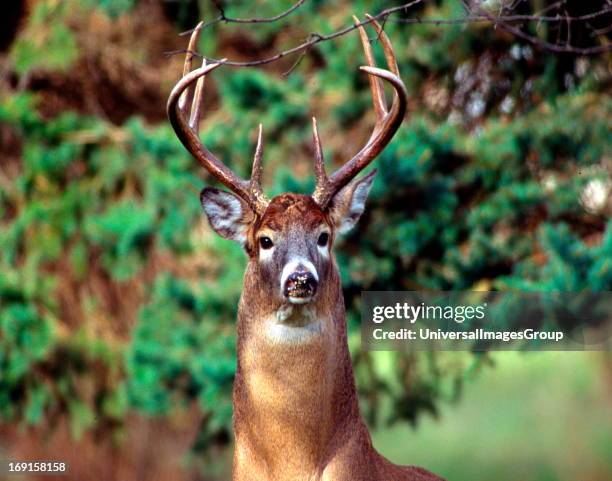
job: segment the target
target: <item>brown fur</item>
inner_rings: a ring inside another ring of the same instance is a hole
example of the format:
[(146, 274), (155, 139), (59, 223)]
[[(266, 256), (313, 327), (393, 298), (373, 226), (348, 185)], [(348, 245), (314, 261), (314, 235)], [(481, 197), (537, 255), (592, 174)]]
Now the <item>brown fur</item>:
[(331, 222), (327, 214), (323, 212), (310, 196), (291, 193), (285, 193), (272, 199), (263, 217), (256, 222), (251, 230), (251, 239), (253, 242), (258, 231), (264, 228), (269, 228), (276, 231), (281, 231), (291, 225), (298, 225), (303, 230), (308, 232), (313, 230), (323, 223), (327, 224), (331, 227)]
[(238, 310), (238, 364), (233, 396), (235, 444), (233, 481), (434, 481), (440, 478), (420, 468), (395, 466), (374, 451), (369, 433), (360, 415), (352, 367), (347, 342), (345, 311), (338, 271), (333, 258), (320, 281), (320, 291), (310, 304), (295, 310), (310, 309), (321, 322), (322, 331), (304, 342), (295, 344), (273, 342), (266, 334), (266, 321), (282, 304), (264, 287), (274, 281), (265, 277), (257, 259), (257, 233), (263, 228), (281, 231), (298, 227), (306, 231), (319, 228), (324, 222), (334, 232), (328, 214), (320, 210), (310, 197), (293, 194), (285, 194), (272, 200), (265, 214), (249, 230), (246, 247), (250, 257), (244, 279), (244, 288)]

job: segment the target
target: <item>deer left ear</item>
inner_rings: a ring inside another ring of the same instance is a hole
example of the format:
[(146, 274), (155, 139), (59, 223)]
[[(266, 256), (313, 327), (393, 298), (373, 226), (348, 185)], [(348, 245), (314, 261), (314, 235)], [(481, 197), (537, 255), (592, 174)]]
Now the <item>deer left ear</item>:
[(247, 231), (249, 225), (254, 219), (254, 213), (246, 204), (242, 199), (235, 194), (210, 187), (206, 187), (201, 191), (200, 200), (204, 211), (213, 230), (224, 238), (236, 241), (243, 245), (245, 244)]
[(339, 191), (332, 200), (329, 210), (330, 216), (335, 225), (338, 232), (342, 234), (350, 230), (358, 221), (365, 209), (365, 203), (377, 171), (374, 170), (364, 177), (359, 179), (355, 179)]

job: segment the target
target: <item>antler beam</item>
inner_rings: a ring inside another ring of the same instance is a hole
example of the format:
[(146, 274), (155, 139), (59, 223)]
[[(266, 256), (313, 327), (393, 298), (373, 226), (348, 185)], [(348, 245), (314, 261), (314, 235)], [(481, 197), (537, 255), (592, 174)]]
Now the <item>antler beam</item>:
[[(199, 126), (202, 114), (203, 92), (206, 75), (222, 65), (223, 61), (207, 65), (205, 60), (200, 68), (192, 71), (193, 52), (195, 51), (201, 30), (202, 22), (192, 32), (184, 64), (183, 75), (171, 91), (167, 105), (167, 113), (170, 121), (179, 139), (196, 160), (212, 175), (223, 184), (242, 198), (257, 214), (262, 215), (269, 202), (261, 188), (262, 157), (263, 153), (262, 126), (259, 126), (258, 140), (253, 164), (251, 181), (247, 181), (239, 177), (204, 146), (199, 137)], [(190, 110), (185, 106), (192, 96)]]
[[(388, 144), (400, 126), (405, 115), (407, 104), (407, 91), (400, 77), (395, 55), (390, 41), (380, 24), (367, 15), (375, 27), (378, 37), (381, 41), (389, 70), (380, 69), (376, 67), (373, 54), (366, 30), (363, 26), (359, 26), (359, 32), (368, 65), (359, 69), (369, 74), (370, 84), (376, 116), (376, 122), (372, 133), (366, 145), (351, 159), (343, 165), (329, 177), (325, 173), (320, 142), (315, 122), (313, 118), (313, 135), (315, 143), (315, 163), (316, 185), (313, 197), (320, 207), (324, 209), (337, 192), (350, 182), (356, 175), (369, 165), (372, 161)], [(381, 79), (387, 81), (394, 89), (393, 101), (390, 109), (388, 108)], [(358, 17), (354, 17), (355, 24), (359, 23)]]

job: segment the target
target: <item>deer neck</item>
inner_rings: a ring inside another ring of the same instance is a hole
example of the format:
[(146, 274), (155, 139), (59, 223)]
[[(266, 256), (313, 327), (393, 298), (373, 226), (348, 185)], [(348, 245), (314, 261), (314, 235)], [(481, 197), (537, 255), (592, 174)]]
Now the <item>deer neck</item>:
[(342, 437), (354, 418), (359, 416), (353, 373), (347, 344), (344, 305), (338, 273), (335, 266), (314, 302), (301, 306), (270, 305), (269, 299), (247, 272), (238, 315), (238, 367), (234, 390), (234, 424), (236, 439), (236, 459), (239, 464), (241, 457), (248, 459), (249, 469), (256, 469), (253, 465), (259, 463), (264, 471), (281, 473), (289, 479), (305, 472), (314, 472), (322, 463), (335, 439)]

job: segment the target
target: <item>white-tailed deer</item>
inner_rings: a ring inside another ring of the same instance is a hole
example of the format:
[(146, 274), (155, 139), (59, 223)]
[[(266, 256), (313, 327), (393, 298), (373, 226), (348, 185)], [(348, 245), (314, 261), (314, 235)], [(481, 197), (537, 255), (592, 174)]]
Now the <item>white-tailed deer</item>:
[[(240, 242), (249, 256), (238, 313), (237, 340), (238, 361), (233, 394), (235, 444), (233, 479), (239, 481), (360, 481), (441, 480), (422, 468), (396, 466), (374, 451), (369, 433), (360, 415), (352, 366), (347, 343), (345, 311), (339, 275), (332, 251), (336, 236), (350, 229), (361, 216), (375, 171), (359, 179), (354, 179), (386, 146), (401, 124), (406, 110), (406, 90), (400, 76), (390, 41), (380, 26), (374, 22), (390, 70), (376, 68), (365, 28), (359, 27), (368, 66), (361, 67), (369, 76), (376, 118), (374, 130), (366, 145), (351, 159), (330, 176), (326, 175), (316, 122), (313, 118), (316, 187), (312, 196), (287, 193), (268, 200), (261, 189), (263, 142), (260, 128), (250, 181), (240, 178), (205, 148), (198, 135), (205, 76), (223, 63), (212, 63), (192, 71), (192, 53), (197, 45), (200, 25), (194, 32), (190, 41), (182, 78), (171, 92), (168, 103), (169, 118), (180, 140), (205, 169), (230, 189), (232, 193), (208, 187), (201, 192), (201, 203), (211, 226), (220, 236)], [(394, 90), (393, 102), (389, 109), (381, 80), (387, 81)]]

